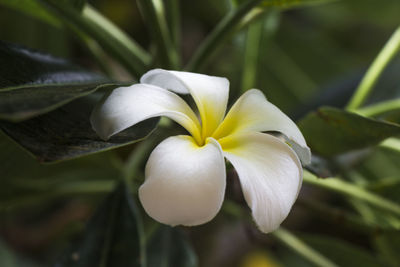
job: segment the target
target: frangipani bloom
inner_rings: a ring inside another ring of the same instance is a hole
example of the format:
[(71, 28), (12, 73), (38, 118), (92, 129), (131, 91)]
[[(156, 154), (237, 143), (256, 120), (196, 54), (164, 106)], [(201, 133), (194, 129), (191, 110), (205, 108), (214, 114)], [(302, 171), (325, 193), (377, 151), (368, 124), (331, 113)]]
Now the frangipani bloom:
[[(105, 139), (139, 122), (152, 117), (165, 116), (182, 125), (190, 134), (170, 137), (160, 143), (153, 151), (148, 160), (145, 171), (145, 180), (139, 189), (139, 198), (146, 212), (154, 219), (164, 224), (193, 226), (205, 223), (215, 217), (222, 205), (226, 184), (226, 171), (224, 157), (231, 162), (238, 174), (245, 199), (252, 211), (253, 218), (262, 232), (269, 232), (275, 230), (287, 216), (299, 192), (302, 182), (302, 168), (300, 160), (305, 164), (309, 164), (311, 154), (301, 133), (293, 121), (267, 100), (258, 89), (249, 90), (241, 96), (226, 115), (229, 87), (229, 81), (224, 78), (186, 72), (170, 71), (156, 69), (148, 72), (141, 77), (139, 84), (117, 88), (96, 107), (91, 116), (92, 126), (101, 138)], [(176, 94), (191, 94), (198, 108), (199, 118), (183, 99)], [(261, 133), (266, 131), (277, 131), (285, 136), (286, 142), (269, 134)]]

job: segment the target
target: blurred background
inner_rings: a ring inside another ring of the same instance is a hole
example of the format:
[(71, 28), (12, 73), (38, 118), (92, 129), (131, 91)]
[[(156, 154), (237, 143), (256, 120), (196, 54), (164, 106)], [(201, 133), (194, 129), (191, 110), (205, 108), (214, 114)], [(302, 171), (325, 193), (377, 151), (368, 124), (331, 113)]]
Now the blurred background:
[[(400, 0), (377, 1), (373, 0), (345, 0), (282, 11), (272, 10), (248, 27), (244, 28), (221, 46), (198, 72), (229, 78), (231, 86), (230, 104), (249, 86), (261, 89), (269, 100), (295, 120), (323, 105), (344, 107), (370, 64), (400, 23)], [(119, 166), (132, 156), (137, 149), (141, 149), (140, 144), (56, 164), (40, 165), (30, 155), (1, 133), (0, 140), (0, 266), (52, 266), (71, 242), (79, 238), (88, 220), (115, 184), (116, 177), (120, 176)], [(368, 227), (348, 222), (344, 213), (355, 209), (358, 204), (321, 189), (304, 185), (299, 198), (284, 225), (305, 242), (340, 266), (400, 266), (398, 252), (400, 237), (398, 230), (384, 231), (378, 227)], [(241, 266), (245, 267), (284, 266), (315, 266), (275, 238), (260, 233), (251, 222), (241, 219), (228, 200), (218, 217), (205, 225), (181, 229), (197, 257), (200, 266)], [(134, 79), (121, 65), (106, 55), (99, 61), (73, 32), (49, 16), (47, 20), (35, 18), (12, 8), (1, 0), (0, 5), (0, 40), (19, 44), (61, 57), (92, 70), (106, 72), (116, 80), (130, 81)], [(194, 0), (181, 2), (181, 38), (180, 51), (183, 63), (187, 62), (200, 43), (231, 8), (231, 1)], [(368, 178), (368, 188), (394, 201), (400, 202), (400, 153), (377, 147), (352, 167), (356, 173)], [(155, 51), (135, 1), (130, 0), (90, 0), (90, 4), (130, 35), (148, 51)], [(368, 102), (372, 103), (400, 96), (400, 57), (396, 57), (384, 72)], [(235, 171), (229, 170), (227, 199), (244, 205)], [(255, 50), (256, 69), (247, 69), (245, 59)], [(399, 220), (378, 216), (382, 225), (399, 224)], [(74, 186), (75, 181), (84, 181), (86, 186), (83, 195)], [(141, 209), (146, 229), (153, 223)], [(163, 139), (171, 133), (155, 133), (155, 139)], [(138, 172), (142, 173), (145, 162), (141, 162)]]

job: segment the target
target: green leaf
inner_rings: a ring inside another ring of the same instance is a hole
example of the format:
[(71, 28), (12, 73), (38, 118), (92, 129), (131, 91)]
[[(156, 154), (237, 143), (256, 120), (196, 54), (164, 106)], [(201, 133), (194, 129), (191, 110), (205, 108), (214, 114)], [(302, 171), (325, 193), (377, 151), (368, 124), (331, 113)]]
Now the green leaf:
[(355, 91), (346, 108), (346, 109), (351, 110), (355, 110), (359, 108), (366, 100), (368, 98), (379, 79), (384, 70), (388, 65), (396, 56), (400, 51), (400, 25), (394, 32), (368, 69), (366, 73), (358, 86)]
[(70, 6), (71, 6), (76, 9), (81, 11), (86, 3), (86, 0), (62, 0), (64, 3)]
[(5, 133), (30, 152), (41, 162), (47, 162), (64, 160), (86, 155), (119, 147), (139, 141), (149, 135), (155, 128), (159, 119), (151, 119), (140, 123), (114, 136), (106, 141), (101, 140), (92, 129), (89, 118), (92, 110), (100, 98), (96, 93), (77, 100), (54, 111), (38, 117), (18, 123), (14, 123), (5, 121), (0, 121), (0, 127)]
[(373, 255), (373, 252), (346, 242), (339, 239), (321, 235), (301, 234), (300, 237), (303, 240), (317, 251), (321, 253), (336, 263), (338, 266), (345, 267), (361, 266), (366, 267), (376, 267), (385, 266), (377, 257)]
[(304, 167), (304, 168), (320, 178), (323, 178), (332, 177), (338, 173), (339, 173), (339, 171), (338, 167), (333, 164), (332, 163), (332, 162), (322, 157), (320, 157), (316, 155), (312, 155), (312, 158), (311, 163)]
[(209, 34), (199, 46), (185, 67), (186, 70), (191, 71), (197, 71), (202, 68), (209, 59), (222, 44), (224, 42), (228, 40), (234, 33), (248, 25), (256, 19), (258, 18), (273, 8), (278, 8), (279, 10), (308, 5), (320, 4), (335, 1), (337, 0), (255, 0), (249, 0), (243, 1), (235, 1), (237, 6), (224, 16), (223, 18)]
[(0, 42), (0, 110), (0, 119), (4, 119), (12, 121), (21, 121), (51, 111), (77, 98), (90, 94), (100, 88), (111, 88), (123, 85), (115, 82), (99, 74), (87, 71), (68, 62), (68, 61), (12, 44)]
[(147, 71), (151, 61), (151, 57), (139, 44), (100, 13), (89, 5), (85, 5), (81, 13), (75, 9), (64, 5), (57, 0), (37, 0), (50, 12), (57, 15), (65, 24), (73, 30), (86, 35), (92, 38), (107, 52), (114, 57), (132, 73), (135, 77), (139, 77)]
[(0, 0), (0, 5), (6, 6), (7, 7), (21, 12), (25, 14), (41, 20), (54, 26), (59, 27), (61, 26), (61, 23), (57, 17), (50, 13), (44, 8), (34, 0)]
[(264, 8), (269, 7), (277, 7), (281, 9), (286, 9), (290, 8), (308, 6), (324, 4), (339, 1), (337, 0), (265, 0), (259, 5)]
[(30, 207), (48, 203), (57, 198), (63, 198), (78, 195), (96, 195), (110, 192), (115, 185), (116, 179), (121, 175), (114, 153), (103, 153), (61, 163), (57, 164), (45, 165), (41, 164), (31, 157), (20, 147), (0, 132), (0, 162), (2, 162), (1, 169), (0, 183), (3, 185), (0, 188), (0, 212), (5, 211), (9, 212), (24, 207)]
[(299, 126), (312, 151), (323, 156), (331, 156), (357, 149), (361, 149), (375, 145), (389, 137), (395, 136), (400, 134), (400, 125), (363, 117), (356, 114), (344, 111), (339, 109), (328, 107), (323, 107), (314, 112), (310, 113), (299, 122)]
[(141, 219), (132, 196), (124, 185), (120, 185), (103, 203), (97, 210), (88, 223), (84, 234), (81, 240), (77, 243), (72, 245), (70, 249), (55, 266), (60, 267), (74, 266), (75, 267), (97, 266), (110, 267), (120, 267), (145, 266), (145, 253), (142, 224)]
[(271, 231), (271, 235), (278, 241), (290, 249), (295, 252), (300, 256), (305, 259), (317, 266), (330, 267), (339, 267), (333, 262), (332, 262), (322, 254), (310, 247), (295, 235), (282, 227), (280, 228), (272, 232)]
[(249, 0), (240, 5), (239, 7), (232, 10), (227, 14), (223, 18), (208, 35), (205, 39), (199, 46), (185, 67), (186, 70), (191, 71), (196, 71), (201, 68), (215, 51), (225, 41), (236, 31), (243, 26), (248, 23), (252, 19), (245, 20), (246, 17), (250, 15), (252, 10), (258, 6), (261, 0)]
[(400, 231), (384, 231), (386, 232), (379, 233), (374, 236), (374, 240), (376, 245), (380, 251), (381, 254), (383, 259), (390, 263), (390, 266), (400, 266), (400, 256), (398, 252), (398, 248), (400, 247)]
[(138, 0), (137, 2), (142, 14), (144, 20), (146, 25), (149, 29), (149, 32), (152, 36), (152, 38), (157, 46), (157, 53), (162, 65), (166, 68), (171, 69), (169, 68), (176, 69), (178, 64), (179, 58), (176, 48), (173, 44), (172, 38), (167, 22), (165, 14), (165, 9), (163, 1), (157, 0)]
[[(266, 8), (275, 7), (281, 9), (287, 9), (291, 8), (316, 5), (339, 1), (337, 0), (263, 0), (259, 5), (259, 7)], [(249, 0), (236, 0), (235, 2), (240, 4), (241, 3), (248, 1)]]
[[(78, 11), (82, 11), (82, 10), (86, 3), (86, 0), (58, 0), (58, 4), (59, 2), (60, 6), (63, 6), (63, 4), (65, 8), (71, 8), (71, 7), (77, 10)], [(41, 1), (39, 0), (33, 0), (36, 1)]]
[(162, 225), (158, 230), (153, 236), (150, 241), (147, 247), (148, 260), (148, 267), (157, 267), (161, 266), (168, 267), (193, 267), (198, 266), (198, 262), (197, 257), (190, 245), (181, 232), (177, 229)]

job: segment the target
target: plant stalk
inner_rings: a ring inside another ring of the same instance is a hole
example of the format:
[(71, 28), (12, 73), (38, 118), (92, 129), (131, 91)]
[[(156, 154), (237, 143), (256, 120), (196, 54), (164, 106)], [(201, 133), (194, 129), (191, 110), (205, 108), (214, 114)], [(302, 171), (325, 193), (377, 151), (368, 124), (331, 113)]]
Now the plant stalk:
[(400, 50), (400, 25), (392, 35), (378, 55), (370, 66), (347, 106), (347, 110), (354, 110), (360, 107), (365, 101), (371, 92), (385, 68), (391, 61)]

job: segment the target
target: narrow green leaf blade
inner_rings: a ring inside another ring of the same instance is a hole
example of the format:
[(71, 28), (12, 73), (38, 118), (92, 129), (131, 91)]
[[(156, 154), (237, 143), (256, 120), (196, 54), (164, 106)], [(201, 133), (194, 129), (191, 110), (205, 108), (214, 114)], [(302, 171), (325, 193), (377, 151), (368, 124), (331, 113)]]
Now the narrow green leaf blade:
[(323, 107), (309, 114), (299, 122), (299, 126), (309, 145), (312, 151), (323, 156), (332, 156), (354, 150), (369, 147), (375, 145), (389, 137), (395, 136), (400, 134), (400, 125), (363, 117), (353, 113), (330, 107)]
[(86, 3), (86, 0), (63, 0), (63, 2), (67, 5), (71, 6), (76, 9), (80, 11), (81, 11)]
[(4, 121), (0, 121), (0, 128), (9, 136), (35, 156), (39, 161), (46, 162), (65, 160), (115, 148), (136, 142), (148, 136), (155, 128), (159, 119), (151, 119), (140, 123), (114, 136), (106, 141), (101, 140), (92, 128), (89, 120), (91, 112), (99, 98), (96, 94), (79, 99), (54, 111), (38, 117), (18, 123)]
[(197, 257), (190, 245), (181, 232), (177, 229), (162, 225), (154, 235), (150, 241), (147, 247), (148, 261), (148, 267), (157, 267), (161, 266), (168, 267), (194, 267), (198, 266), (198, 262)]
[(260, 6), (265, 8), (272, 7), (277, 7), (281, 9), (287, 9), (297, 7), (309, 6), (316, 5), (324, 4), (339, 1), (337, 0), (264, 0), (260, 5)]
[(73, 30), (78, 30), (97, 41), (102, 48), (126, 67), (128, 71), (132, 73), (135, 77), (139, 77), (147, 71), (151, 60), (150, 55), (135, 41), (95, 9), (89, 5), (85, 5), (81, 13), (74, 8), (68, 7), (56, 0), (38, 0), (47, 10), (53, 14), (55, 14), (69, 27)]
[(284, 228), (280, 227), (280, 228), (271, 233), (275, 239), (290, 249), (295, 252), (300, 256), (317, 266), (330, 267), (339, 267), (324, 255), (315, 250), (302, 241), (302, 240), (292, 233)]
[(383, 258), (389, 263), (390, 263), (390, 266), (399, 266), (400, 264), (400, 256), (398, 252), (398, 249), (400, 245), (400, 231), (386, 231), (375, 235), (374, 238), (375, 243), (379, 250), (382, 257)]
[(95, 213), (87, 225), (84, 235), (81, 241), (71, 246), (71, 248), (55, 266), (60, 267), (74, 266), (75, 267), (99, 266), (108, 267), (127, 267), (144, 266), (145, 254), (142, 225), (140, 216), (130, 193), (124, 185), (120, 185), (102, 204)]
[(15, 121), (21, 121), (53, 110), (77, 98), (90, 94), (100, 88), (114, 88), (125, 84), (117, 83), (99, 74), (85, 70), (68, 62), (68, 61), (12, 44), (0, 42), (0, 110), (0, 119)]
[[(272, 7), (282, 9), (287, 9), (299, 7), (310, 6), (324, 4), (339, 1), (337, 0), (263, 0), (259, 5), (259, 7), (264, 8), (270, 8)], [(235, 3), (239, 4), (243, 3), (250, 0), (236, 0)]]
[(30, 16), (38, 19), (42, 21), (50, 24), (57, 27), (61, 27), (61, 23), (59, 19), (50, 13), (38, 3), (36, 1), (32, 0), (0, 0), (0, 5), (13, 9)]
[(2, 185), (0, 188), (0, 212), (5, 211), (10, 212), (21, 208), (34, 207), (39, 205), (52, 203), (52, 200), (62, 198), (78, 195), (99, 195), (111, 192), (116, 183), (116, 179), (120, 176), (120, 172), (115, 163), (114, 153), (103, 153), (57, 164), (45, 165), (38, 162), (30, 156), (19, 146), (0, 132), (0, 155), (1, 169), (0, 182)]
[(379, 260), (373, 252), (349, 243), (339, 239), (321, 235), (312, 234), (301, 234), (300, 237), (303, 240), (317, 251), (321, 253), (342, 267), (362, 266), (365, 267), (374, 267), (385, 266), (385, 264)]

